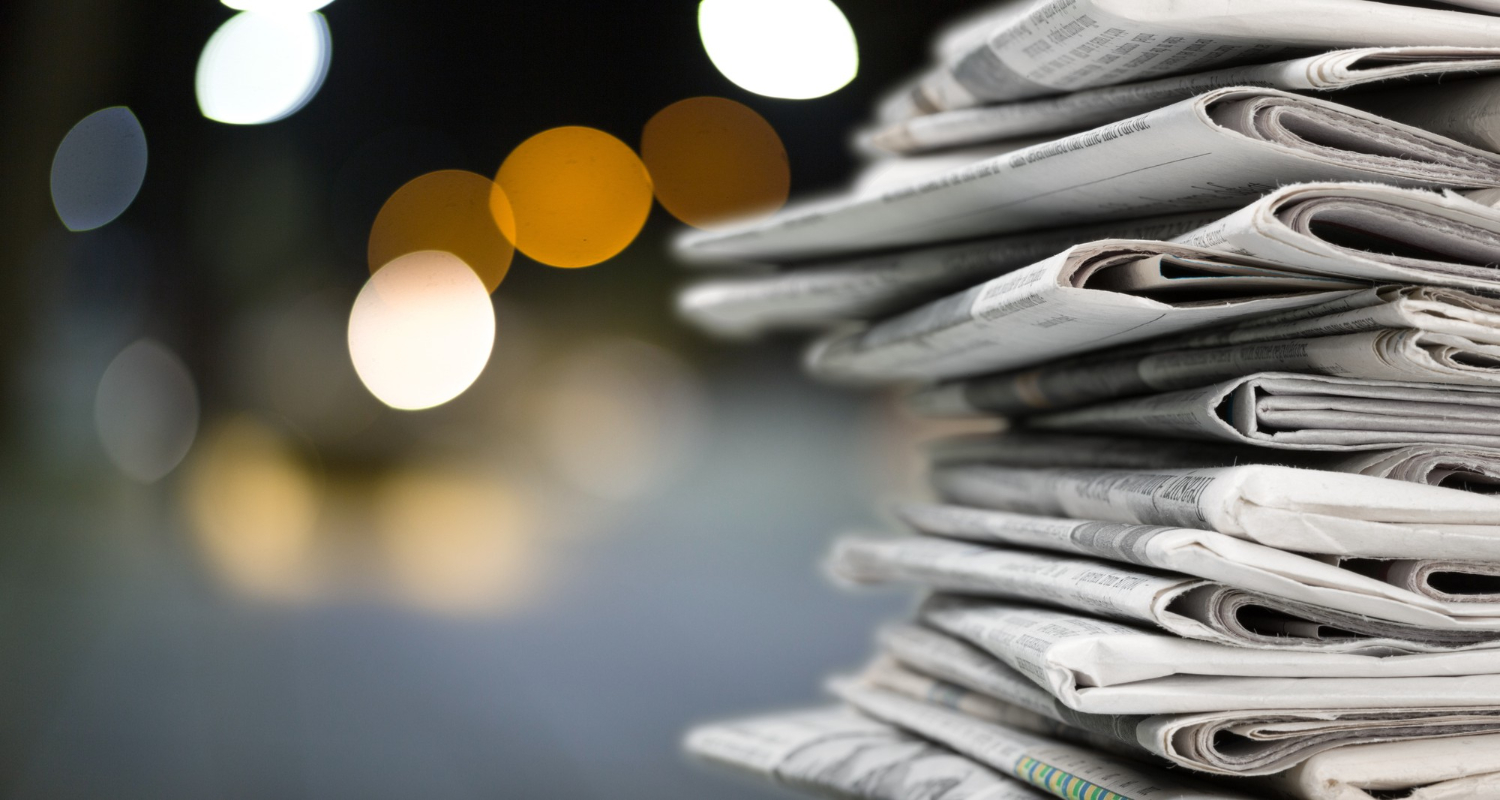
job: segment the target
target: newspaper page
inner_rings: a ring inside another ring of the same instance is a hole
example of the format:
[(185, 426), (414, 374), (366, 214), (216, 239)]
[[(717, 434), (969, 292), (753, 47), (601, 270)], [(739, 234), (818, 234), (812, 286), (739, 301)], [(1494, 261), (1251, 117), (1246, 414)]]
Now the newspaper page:
[[(1039, 712), (958, 683), (945, 681), (909, 666), (890, 654), (881, 654), (853, 678), (835, 678), (831, 687), (836, 695), (840, 687), (855, 686), (881, 692), (888, 692), (956, 711), (1002, 726), (1072, 743), (1087, 745), (1101, 750), (1135, 759), (1153, 756), (1134, 740), (1134, 728), (1141, 717), (1090, 715), (1071, 710), (1017, 673), (985, 654), (973, 650), (975, 658), (986, 660), (989, 668), (1008, 672), (1039, 694), (1049, 708)], [(916, 626), (909, 626), (910, 630), (924, 632), (949, 641), (959, 647), (969, 647), (943, 634)], [(1070, 719), (1106, 727), (1105, 731), (1090, 730), (1066, 721)], [(858, 697), (850, 697), (845, 700), (858, 709)]]
[(1156, 714), (1289, 709), (1294, 710), (1500, 708), (1500, 668), (1492, 652), (1479, 650), (1389, 656), (1249, 648), (1186, 639), (1077, 613), (1001, 601), (935, 597), (921, 611), (922, 622), (970, 643), (1026, 676), (1074, 710), (1099, 714)]
[(997, 17), (982, 41), (972, 32), (959, 39), (965, 49), (949, 55), (941, 66), (919, 79), (902, 100), (884, 102), (886, 113), (906, 115), (1041, 96), (1193, 72), (1234, 63), (1264, 62), (1292, 54), (1345, 48), (1420, 45), (1489, 47), (1500, 37), (1500, 21), (1484, 15), (1353, 0), (1267, 0), (1224, 7), (1180, 3), (1169, 0), (1041, 0), (1023, 14)]
[[(1495, 562), (1451, 559), (1322, 559), (1280, 550), (1211, 531), (1036, 516), (969, 507), (927, 503), (905, 503), (895, 509), (900, 519), (921, 533), (976, 542), (1070, 553), (1163, 569), (1218, 582), (1244, 590), (1370, 617), (1438, 628), (1470, 626), (1493, 630), (1500, 610), (1500, 585)], [(1263, 624), (1274, 624), (1267, 614)]]
[(1067, 409), (1120, 397), (1184, 389), (1266, 371), (1341, 376), (1355, 379), (1495, 387), (1500, 384), (1500, 347), (1463, 337), (1414, 329), (1385, 329), (1361, 333), (1300, 338), (1067, 363), (942, 385), (912, 396), (912, 403), (921, 413), (965, 416), (992, 414), (1012, 416)]
[(1345, 456), (1321, 468), (1491, 494), (1500, 493), (1500, 454), (1475, 448), (1441, 447), (1416, 445), (1389, 451), (1379, 451)]
[(1174, 438), (1217, 439), (1277, 448), (1328, 450), (1376, 450), (1416, 444), (1441, 444), (1492, 451), (1492, 457), (1500, 457), (1500, 389), (1275, 373), (1258, 373), (1201, 388), (1111, 401), (1074, 410), (1028, 417), (1026, 424), (1040, 429), (1125, 434)]
[[(885, 659), (865, 671), (858, 684), (877, 692), (882, 690), (977, 717), (988, 722), (1137, 757), (1147, 754), (1193, 770), (1236, 777), (1268, 775), (1282, 772), (1320, 752), (1354, 743), (1415, 741), (1500, 732), (1500, 709), (1418, 709), (1399, 711), (1360, 709), (1327, 712), (1285, 711), (1235, 711), (1188, 714), (1106, 716), (1078, 713), (1042, 693), (1054, 705), (1051, 713), (1038, 713), (963, 681), (949, 681), (904, 665), (898, 660)], [(972, 648), (963, 658), (976, 660), (948, 672), (985, 673), (1009, 669)], [(912, 626), (909, 632), (947, 638), (942, 635)], [(861, 696), (856, 693), (846, 698), (857, 709)]]
[(776, 327), (819, 327), (843, 320), (867, 318), (900, 310), (1030, 263), (1078, 243), (1107, 238), (1161, 239), (1263, 259), (1316, 274), (1492, 291), (1500, 287), (1500, 211), (1457, 195), (1365, 183), (1298, 184), (1274, 191), (1224, 219), (1207, 212), (1096, 225), (809, 264), (781, 272), (707, 280), (688, 287), (679, 298), (679, 311), (698, 326), (727, 335), (742, 335)]
[[(836, 544), (828, 566), (835, 576), (848, 582), (867, 584), (898, 583), (919, 585), (933, 591), (1040, 603), (1115, 619), (1150, 625), (1186, 638), (1238, 646), (1384, 655), (1500, 647), (1500, 621), (1493, 603), (1472, 603), (1465, 606), (1488, 606), (1492, 615), (1456, 617), (1433, 608), (1438, 602), (1409, 591), (1400, 593), (1418, 602), (1403, 602), (1390, 584), (1365, 595), (1336, 584), (1328, 588), (1299, 582), (1299, 576), (1273, 576), (1262, 562), (1238, 571), (1252, 574), (1246, 583), (1289, 584), (1289, 596), (1279, 596), (1110, 561), (927, 538), (886, 539), (846, 538)], [(1364, 575), (1337, 576), (1338, 568), (1305, 559), (1353, 585)], [(1336, 606), (1371, 608), (1369, 616)], [(1326, 606), (1305, 601), (1321, 595), (1329, 601)]]
[(931, 177), (1004, 155), (1026, 147), (1048, 141), (1055, 137), (1035, 136), (1024, 139), (1014, 139), (955, 150), (904, 157), (877, 156), (864, 163), (855, 175), (847, 193), (851, 197), (877, 196), (888, 190), (924, 180)]
[(1069, 228), (821, 262), (779, 272), (708, 279), (691, 284), (678, 295), (678, 314), (702, 329), (724, 336), (747, 336), (774, 329), (821, 328), (841, 321), (865, 319), (900, 311), (1028, 265), (1077, 244), (1103, 239), (1169, 240), (1214, 221), (1217, 214), (1200, 212)]
[(913, 395), (910, 403), (922, 413), (945, 416), (984, 414), (1021, 415), (1072, 408), (1115, 398), (1192, 388), (1264, 371), (1307, 373), (1366, 379), (1489, 386), (1500, 384), (1500, 301), (1452, 289), (1385, 286), (1342, 295), (1330, 301), (1220, 327), (1191, 332), (1138, 345), (1117, 348), (1040, 366), (938, 385)]
[(1096, 129), (1016, 151), (869, 196), (835, 198), (785, 210), (765, 219), (717, 230), (692, 233), (679, 240), (678, 249), (687, 259), (781, 260), (810, 258), (1101, 221), (1242, 206), (1275, 187), (1295, 182), (1371, 180), (1401, 185), (1482, 189), (1500, 186), (1500, 156), (1418, 129), (1325, 101), (1275, 90), (1238, 87), (1222, 89)]
[(1266, 779), (1265, 788), (1272, 794), (1303, 800), (1374, 800), (1397, 797), (1406, 800), (1473, 800), (1500, 797), (1500, 734), (1481, 734), (1415, 742), (1387, 742), (1349, 745), (1320, 753), (1279, 775)]
[(1242, 465), (1218, 468), (1138, 470), (1016, 468), (988, 465), (944, 466), (933, 471), (933, 483), (941, 497), (958, 504), (1045, 516), (1212, 530), (1282, 550), (1350, 557), (1500, 561), (1500, 497), (1359, 475), (1270, 465)]
[(688, 734), (684, 747), (695, 756), (757, 774), (796, 789), (826, 796), (875, 800), (1037, 800), (1049, 796), (1012, 778), (1001, 777), (987, 767), (846, 708), (831, 707), (788, 712), (701, 726)]
[(1350, 453), (1279, 450), (1247, 445), (1111, 435), (1096, 435), (1022, 429), (998, 433), (969, 434), (940, 438), (927, 445), (929, 459), (934, 465), (991, 464), (1018, 467), (1062, 467), (1156, 469), (1233, 466), (1240, 464), (1274, 464), (1357, 474), (1485, 493), (1500, 493), (1500, 451), (1452, 446), (1412, 445), (1386, 450)]
[[(896, 663), (918, 672), (996, 699), (1041, 718), (1066, 724), (1114, 741), (1132, 742), (1139, 717), (1098, 717), (1082, 714), (1068, 707), (1036, 682), (972, 645), (929, 627), (912, 623), (897, 623), (880, 628), (877, 638), (880, 652)], [(1027, 729), (1040, 733), (1046, 731), (1045, 725)]]
[(834, 691), (848, 701), (854, 701), (863, 712), (948, 747), (964, 755), (1062, 798), (1096, 798), (1143, 800), (1247, 800), (1251, 795), (1203, 783), (1189, 776), (1158, 769), (1115, 755), (1105, 755), (1091, 748), (1069, 744), (885, 691), (872, 689), (852, 680), (834, 682)]
[(838, 333), (813, 345), (806, 358), (810, 372), (828, 380), (859, 382), (955, 377), (1026, 365), (1043, 360), (1291, 309), (1323, 304), (1358, 291), (1362, 285), (1351, 281), (1289, 272), (1262, 261), (1159, 242), (1108, 240), (1072, 247), (1055, 256), (858, 331)]
[[(1213, 89), (1235, 86), (1262, 86), (1291, 91), (1330, 91), (1374, 84), (1421, 84), (1500, 72), (1500, 47), (1397, 47), (1337, 50), (1293, 60), (1212, 70), (1188, 75), (1090, 89), (1032, 100), (950, 110), (893, 121), (864, 132), (858, 139), (860, 149), (898, 153), (913, 153), (1050, 133), (1060, 133), (1094, 127), (1153, 110)], [(1422, 127), (1422, 122), (1369, 107), (1375, 113)], [(1441, 133), (1474, 144), (1448, 130), (1434, 129)]]
[[(1210, 531), (1045, 517), (942, 504), (904, 504), (896, 510), (902, 520), (923, 533), (983, 546), (916, 539), (845, 539), (836, 545), (830, 566), (838, 576), (854, 582), (916, 582), (945, 591), (1028, 599), (1122, 619), (1151, 622), (1190, 638), (1229, 638), (1245, 646), (1305, 647), (1311, 645), (1375, 652), (1426, 649), (1492, 639), (1500, 627), (1500, 594), (1496, 594), (1495, 563), (1448, 559), (1362, 559), (1340, 562), (1279, 550)], [(1043, 554), (1011, 549), (1019, 546), (1072, 555), (1043, 572)], [(1350, 636), (1361, 629), (1370, 636), (1400, 632), (1407, 642), (1381, 642)], [(1207, 637), (1174, 619), (1185, 615), (1220, 635)], [(1241, 590), (1239, 600), (1223, 599), (1228, 593), (1204, 580)], [(1236, 613), (1213, 614), (1218, 603)], [(1329, 629), (1296, 621), (1299, 616)], [(1131, 569), (1126, 564), (1169, 571)], [(1381, 627), (1376, 619), (1399, 624)], [(1346, 613), (1320, 615), (1319, 609)], [(1037, 575), (1024, 574), (1034, 564)]]
[(1272, 192), (1227, 217), (1176, 238), (1181, 243), (1261, 258), (1325, 275), (1354, 277), (1374, 281), (1434, 285), (1493, 292), (1500, 288), (1500, 211), (1462, 196), (1370, 183), (1314, 183), (1289, 186)]

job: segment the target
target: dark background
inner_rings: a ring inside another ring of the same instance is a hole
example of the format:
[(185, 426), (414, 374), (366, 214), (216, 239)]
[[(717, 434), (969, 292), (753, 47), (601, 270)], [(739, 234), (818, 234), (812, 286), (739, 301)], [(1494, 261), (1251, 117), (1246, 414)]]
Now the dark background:
[[(0, 9), (3, 56), (0, 312), (0, 439), (5, 451), (0, 523), (0, 797), (410, 797), (757, 797), (769, 790), (685, 762), (677, 742), (693, 721), (817, 701), (823, 675), (859, 665), (875, 622), (906, 607), (904, 595), (848, 597), (823, 581), (816, 565), (834, 532), (879, 522), (878, 501), (910, 484), (913, 429), (889, 401), (811, 386), (797, 375), (795, 339), (732, 346), (703, 339), (674, 321), (670, 297), (682, 274), (665, 250), (678, 225), (657, 207), (640, 238), (618, 258), (587, 270), (556, 270), (518, 258), (496, 295), (500, 332), (490, 366), (470, 392), (438, 410), (395, 413), (354, 392), (331, 418), (308, 421), (266, 399), (265, 384), (352, 375), (346, 362), (323, 368), (307, 353), (341, 347), (334, 317), (329, 342), (300, 342), (267, 369), (245, 333), (309, 297), (344, 312), (366, 276), (363, 240), (382, 201), (405, 181), (430, 170), (459, 167), (491, 176), (511, 147), (554, 125), (593, 125), (638, 146), (640, 129), (656, 110), (685, 97), (717, 94), (751, 105), (778, 129), (790, 154), (794, 195), (835, 188), (853, 171), (847, 138), (880, 93), (923, 63), (932, 30), (974, 3), (841, 0), (861, 48), (859, 77), (829, 97), (794, 102), (751, 96), (722, 78), (701, 50), (693, 2), (499, 3), (337, 1), (325, 8), (334, 47), (328, 80), (306, 109), (272, 125), (237, 127), (204, 120), (192, 95), (200, 47), (234, 12), (211, 0), (12, 0)], [(281, 429), (329, 488), (319, 532), (334, 553), (316, 590), (290, 599), (237, 591), (203, 559), (181, 507), (196, 453), (163, 481), (142, 487), (112, 469), (92, 430), (93, 387), (115, 353), (144, 335), (167, 343), (194, 373), (206, 429), (245, 413)], [(523, 598), (453, 611), (401, 600), (367, 566), (371, 489), (390, 476), (434, 462), (483, 482), (500, 473), (540, 508), (525, 536), (542, 581)], [(691, 391), (694, 433), (674, 467), (626, 497), (573, 486), (545, 456), (547, 387), (558, 368), (623, 342), (664, 355)], [(53, 150), (76, 120), (108, 105), (129, 105), (145, 127), (151, 157), (143, 191), (122, 218), (96, 231), (70, 234), (55, 217), (46, 188)]]

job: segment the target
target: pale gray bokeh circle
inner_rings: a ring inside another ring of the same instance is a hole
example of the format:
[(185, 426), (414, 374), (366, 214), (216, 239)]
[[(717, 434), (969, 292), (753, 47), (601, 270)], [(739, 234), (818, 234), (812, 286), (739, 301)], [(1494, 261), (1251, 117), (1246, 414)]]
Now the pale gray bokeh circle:
[(95, 422), (101, 443), (110, 460), (125, 474), (143, 483), (151, 483), (170, 473), (186, 455), (196, 436), (199, 419), (199, 404), (195, 385), (187, 368), (171, 350), (151, 339), (141, 339), (122, 350), (106, 369), (100, 380), (95, 400)]
[(137, 195), (143, 183), (147, 165), (147, 145), (144, 130), (135, 115), (127, 107), (115, 106), (94, 112), (76, 124), (65, 136), (56, 151), (51, 170), (51, 192), (54, 205), (64, 225), (72, 231), (92, 230), (111, 222), (127, 209)]

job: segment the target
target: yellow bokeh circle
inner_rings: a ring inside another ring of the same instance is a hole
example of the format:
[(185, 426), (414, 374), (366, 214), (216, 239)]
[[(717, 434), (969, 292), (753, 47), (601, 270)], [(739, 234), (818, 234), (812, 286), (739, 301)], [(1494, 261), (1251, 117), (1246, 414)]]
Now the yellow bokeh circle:
[(684, 223), (701, 228), (776, 211), (787, 201), (790, 185), (790, 171), (785, 147), (773, 127), (758, 113), (739, 102), (717, 97), (696, 97), (677, 102), (656, 113), (643, 129), (641, 155), (651, 175), (657, 198), (666, 210)]
[(475, 173), (459, 170), (442, 170), (422, 175), (408, 182), (390, 196), (382, 207), (372, 227), (368, 245), (368, 265), (372, 274), (396, 258), (419, 251), (446, 251), (458, 257), (478, 275), (488, 291), (493, 292), (507, 273), (514, 254), (515, 221), (505, 193), (499, 191), (491, 180)]
[(320, 580), (316, 529), (323, 497), (321, 483), (286, 437), (274, 428), (251, 417), (238, 417), (216, 426), (193, 461), (184, 499), (202, 552), (212, 569), (233, 588), (261, 597), (289, 599), (307, 596)]
[(509, 154), (497, 173), (495, 184), (508, 200), (515, 216), (515, 246), (534, 260), (551, 266), (568, 268), (587, 267), (609, 259), (629, 245), (641, 230), (649, 213), (653, 195), (651, 179), (643, 163), (630, 147), (615, 137), (593, 128), (573, 126), (550, 129), (530, 137)]

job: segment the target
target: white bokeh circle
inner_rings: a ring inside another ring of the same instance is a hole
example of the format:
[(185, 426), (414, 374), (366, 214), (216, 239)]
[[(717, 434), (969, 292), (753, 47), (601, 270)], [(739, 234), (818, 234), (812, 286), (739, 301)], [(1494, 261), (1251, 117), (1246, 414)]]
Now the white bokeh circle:
[(324, 17), (316, 12), (294, 13), (244, 11), (227, 20), (206, 42), (197, 66), (196, 93), (201, 111), (206, 118), (225, 123), (247, 125), (268, 123), (290, 116), (308, 103), (322, 85), (331, 57), (331, 37)]
[(371, 276), (353, 303), (348, 330), (349, 351), (357, 374), (372, 394), (392, 408), (415, 410), (437, 406), (458, 396), (476, 380), (489, 360), (495, 337), (495, 315), (488, 290), (472, 269), (458, 257), (443, 251), (417, 251), (392, 260)]
[(809, 99), (830, 94), (850, 82), (858, 71), (858, 50), (855, 35), (844, 14), (831, 0), (701, 0), (698, 13), (700, 37), (711, 61), (725, 77), (747, 91), (766, 96), (790, 99)]

